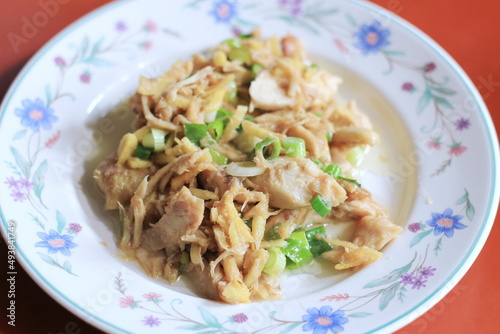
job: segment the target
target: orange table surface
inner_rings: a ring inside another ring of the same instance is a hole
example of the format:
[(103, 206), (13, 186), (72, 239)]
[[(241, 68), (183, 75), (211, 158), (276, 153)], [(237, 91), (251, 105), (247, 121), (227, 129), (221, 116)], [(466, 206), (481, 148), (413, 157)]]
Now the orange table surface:
[[(500, 0), (373, 0), (373, 2), (392, 11), (415, 25), (441, 45), (459, 63), (475, 84), (486, 103), (494, 121), (497, 133), (500, 129), (500, 43), (498, 38), (500, 18)], [(480, 255), (467, 273), (448, 295), (426, 313), (398, 331), (397, 334), (430, 333), (500, 333), (500, 290), (499, 286), (500, 268), (498, 257), (500, 250), (500, 218), (498, 214), (492, 231)], [(14, 1), (3, 1), (0, 16), (0, 98), (4, 96), (8, 88), (21, 68), (37, 50), (59, 31), (78, 18), (110, 0), (54, 0), (59, 4), (58, 12), (22, 44), (13, 47), (8, 38), (10, 31), (21, 35), (24, 22), (43, 9), (41, 5), (49, 0), (18, 0)], [(19, 270), (16, 279), (16, 327), (7, 325), (6, 310), (0, 319), (0, 333), (99, 333), (101, 332), (63, 308), (38, 287), (23, 270)], [(1, 278), (2, 284), (0, 309), (7, 310), (6, 268)], [(7, 249), (2, 239), (0, 243), (0, 261), (5, 264)]]

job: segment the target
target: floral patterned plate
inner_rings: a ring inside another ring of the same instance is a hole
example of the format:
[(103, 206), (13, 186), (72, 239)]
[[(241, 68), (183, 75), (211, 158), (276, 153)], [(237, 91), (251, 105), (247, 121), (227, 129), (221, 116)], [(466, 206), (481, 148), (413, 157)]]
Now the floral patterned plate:
[[(390, 332), (415, 319), (447, 293), (469, 268), (483, 245), (492, 225), (499, 199), (498, 174), (498, 142), (486, 107), (466, 75), (442, 49), (415, 28), (392, 14), (368, 3), (351, 0), (322, 1), (318, 0), (206, 0), (172, 1), (151, 0), (113, 2), (79, 20), (59, 34), (33, 57), (13, 84), (2, 105), (0, 117), (0, 143), (1, 169), (0, 214), (4, 236), (17, 251), (17, 259), (47, 293), (83, 319), (108, 332), (129, 333), (193, 333)], [(116, 217), (102, 211), (102, 198), (92, 183), (92, 171), (101, 158), (116, 148), (118, 139), (128, 128), (132, 118), (121, 103), (136, 89), (139, 75), (158, 76), (179, 58), (186, 58), (236, 34), (249, 31), (261, 26), (264, 35), (283, 35), (290, 32), (302, 39), (317, 62), (342, 76), (344, 80), (341, 92), (346, 100), (353, 99), (369, 114), (382, 137), (382, 146), (367, 157), (367, 171), (358, 177), (390, 211), (392, 219), (404, 227), (404, 233), (386, 249), (382, 259), (358, 272), (346, 274), (316, 272), (310, 267), (283, 280), (283, 300), (231, 306), (199, 298), (183, 282), (173, 285), (146, 277), (136, 264), (120, 259), (114, 236)]]

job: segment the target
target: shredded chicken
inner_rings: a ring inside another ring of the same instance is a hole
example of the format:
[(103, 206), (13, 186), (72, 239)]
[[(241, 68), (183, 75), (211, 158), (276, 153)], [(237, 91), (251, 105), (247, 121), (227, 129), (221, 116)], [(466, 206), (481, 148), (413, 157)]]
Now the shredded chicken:
[[(337, 91), (342, 79), (318, 67), (308, 59), (301, 41), (293, 36), (261, 38), (257, 30), (250, 36), (242, 36), (222, 43), (204, 55), (198, 54), (186, 61), (178, 61), (160, 78), (140, 78), (138, 91), (129, 99), (129, 107), (137, 116), (131, 132), (124, 135), (116, 152), (102, 162), (93, 173), (96, 183), (105, 196), (104, 210), (120, 210), (119, 246), (125, 253), (139, 262), (147, 274), (174, 282), (181, 275), (189, 276), (200, 296), (233, 304), (280, 298), (279, 278), (282, 271), (299, 261), (290, 254), (295, 235), (311, 230), (311, 224), (326, 227), (325, 234), (316, 234), (302, 245), (312, 254), (314, 241), (323, 241), (320, 255), (337, 270), (358, 269), (381, 258), (384, 247), (398, 236), (402, 229), (391, 221), (387, 213), (350, 174), (356, 167), (350, 156), (378, 143), (379, 138), (367, 116), (352, 103), (340, 104)], [(328, 235), (328, 227), (340, 222), (354, 225), (353, 240), (340, 240)]]

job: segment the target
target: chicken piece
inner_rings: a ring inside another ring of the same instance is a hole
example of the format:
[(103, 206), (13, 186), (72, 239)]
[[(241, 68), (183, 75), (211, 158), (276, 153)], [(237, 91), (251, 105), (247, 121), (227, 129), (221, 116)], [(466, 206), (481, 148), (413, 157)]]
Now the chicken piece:
[(399, 235), (403, 230), (401, 226), (396, 225), (386, 218), (380, 217), (365, 216), (359, 221), (354, 234), (353, 244), (354, 243), (359, 246), (366, 246), (376, 250), (380, 250), (388, 243)]
[(154, 172), (154, 167), (136, 169), (130, 168), (125, 165), (116, 165), (116, 156), (110, 156), (100, 163), (94, 171), (93, 176), (99, 188), (105, 195), (105, 201), (104, 210), (114, 210), (118, 209), (118, 202), (125, 206), (129, 204), (132, 197), (135, 191), (143, 179)]
[(380, 139), (378, 134), (372, 130), (363, 128), (353, 127), (343, 127), (335, 131), (333, 138), (333, 145), (346, 145), (351, 146), (366, 145), (373, 146), (379, 143)]
[(269, 111), (280, 109), (288, 107), (292, 107), (295, 103), (294, 98), (287, 95), (287, 91), (279, 85), (281, 83), (266, 70), (262, 70), (251, 84), (249, 90), (252, 102), (256, 108)]
[(198, 176), (198, 180), (203, 188), (207, 190), (212, 191), (221, 196), (229, 190), (234, 187), (242, 188), (242, 186), (240, 178), (228, 175), (221, 166), (216, 170), (207, 169), (201, 172)]
[(333, 76), (329, 73), (325, 71), (319, 71), (308, 80), (303, 83), (303, 93), (307, 95), (309, 99), (308, 106), (322, 106), (329, 102), (337, 95), (337, 91), (339, 86), (342, 82), (341, 78)]
[[(152, 229), (158, 233), (164, 248), (170, 248), (178, 246), (183, 250), (184, 244), (180, 237), (194, 234), (202, 222), (204, 211), (204, 201), (192, 195), (188, 188), (184, 187), (172, 197), (165, 207), (165, 213), (156, 224), (152, 225)], [(153, 244), (157, 245), (157, 241)]]
[(266, 164), (267, 170), (262, 174), (249, 179), (257, 186), (259, 191), (269, 194), (270, 204), (272, 207), (291, 209), (306, 207), (310, 206), (311, 202), (317, 194), (322, 196), (334, 207), (345, 201), (346, 197), (346, 191), (339, 185), (335, 179), (322, 171), (317, 164), (310, 160), (305, 158), (279, 157), (274, 162)]
[(370, 198), (366, 198), (362, 200), (349, 200), (344, 202), (333, 208), (328, 217), (334, 220), (347, 221), (357, 220), (362, 218), (366, 216), (379, 217), (386, 217), (387, 214), (384, 208), (379, 205), (374, 201)]
[(205, 298), (212, 300), (221, 300), (218, 289), (218, 283), (224, 280), (223, 273), (220, 266), (216, 267), (214, 271), (214, 275), (212, 278), (211, 272), (210, 265), (205, 262), (204, 266), (196, 265), (190, 264), (188, 270), (187, 268), (187, 273), (190, 277), (194, 287), (199, 295)]

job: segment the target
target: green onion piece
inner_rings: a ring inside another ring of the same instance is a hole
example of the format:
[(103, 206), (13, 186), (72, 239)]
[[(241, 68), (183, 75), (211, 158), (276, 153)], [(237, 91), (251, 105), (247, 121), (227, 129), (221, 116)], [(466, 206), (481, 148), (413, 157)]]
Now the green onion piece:
[(252, 65), (251, 68), (252, 73), (256, 76), (260, 73), (263, 68), (263, 65), (256, 63)]
[(276, 247), (272, 247), (267, 250), (269, 254), (269, 258), (264, 267), (263, 272), (269, 275), (274, 276), (278, 276), (285, 269), (287, 261), (286, 257), (283, 253), (280, 248)]
[(151, 132), (150, 132), (143, 137), (142, 142), (142, 143), (145, 147), (150, 148), (154, 150), (154, 152), (159, 152), (163, 150), (164, 150), (166, 133), (164, 130), (153, 128), (151, 128)]
[(316, 257), (327, 251), (329, 251), (333, 249), (328, 242), (322, 239), (326, 237), (326, 231), (324, 226), (320, 226), (306, 231), (306, 237), (308, 241), (310, 246), (310, 250), (314, 257)]
[(227, 91), (225, 97), (227, 102), (235, 106), (238, 104), (238, 94), (237, 85), (235, 81), (231, 81), (228, 85)]
[(252, 229), (253, 217), (249, 219), (244, 221), (245, 224), (251, 229)]
[(227, 121), (227, 119), (216, 119), (216, 120), (207, 124), (207, 130), (210, 134), (216, 141), (220, 139), (222, 137)]
[(328, 166), (321, 168), (322, 171), (331, 176), (335, 178), (339, 178), (342, 174), (342, 170), (341, 170), (340, 166), (333, 164), (329, 164)]
[(150, 157), (153, 151), (153, 149), (145, 147), (144, 145), (140, 144), (138, 144), (132, 155), (135, 157), (136, 157), (143, 160), (148, 160)]
[(207, 130), (207, 126), (205, 124), (201, 124), (189, 123), (184, 125), (184, 132), (186, 137), (192, 142), (197, 145), (199, 145), (200, 139), (204, 138), (208, 134)]
[(333, 132), (327, 132), (326, 135), (327, 142), (330, 143), (333, 139)]
[(352, 178), (350, 178), (341, 176), (336, 179), (339, 179), (353, 183), (359, 187), (362, 187), (362, 185), (356, 180)]
[(312, 161), (314, 162), (314, 163), (318, 165), (321, 169), (325, 166), (324, 165), (321, 161), (322, 160), (317, 159)]
[(220, 108), (217, 112), (216, 116), (216, 120), (226, 118), (228, 118), (234, 115), (234, 113), (223, 108)]
[(318, 195), (312, 200), (311, 205), (312, 207), (320, 216), (325, 217), (328, 215), (332, 208), (330, 203), (322, 196)]
[(252, 117), (245, 117), (244, 119), (251, 122), (255, 122), (254, 118)]
[(309, 249), (309, 245), (304, 231), (292, 233), (289, 238), (285, 240), (289, 243), (282, 250), (283, 252), (291, 262), (287, 263), (287, 267), (291, 268), (295, 268), (303, 265), (310, 262), (313, 259), (313, 255)]
[(282, 223), (277, 223), (267, 230), (264, 234), (264, 239), (268, 241), (271, 240), (277, 240), (282, 239), (281, 235), (279, 233), (279, 228), (281, 224)]
[(185, 270), (190, 261), (190, 256), (188, 252), (187, 251), (183, 251), (181, 254), (179, 270), (178, 271), (179, 275), (183, 273)]
[(360, 146), (356, 146), (348, 151), (346, 158), (350, 164), (354, 166), (358, 166), (360, 164), (364, 157), (364, 153)]
[(336, 179), (338, 179), (354, 183), (355, 184), (359, 187), (361, 187), (361, 185), (359, 182), (352, 178), (342, 176), (342, 171), (340, 167), (340, 166), (332, 164), (329, 165), (325, 167), (320, 167), (322, 171)]
[(233, 46), (229, 52), (228, 56), (229, 60), (233, 61), (238, 60), (245, 64), (249, 65), (251, 62), (251, 54), (249, 49), (245, 47), (241, 46), (243, 47), (234, 48)]
[(240, 48), (242, 47), (241, 42), (242, 41), (238, 38), (232, 38), (234, 39), (230, 39), (223, 42), (224, 43), (228, 45), (232, 48)]
[(281, 146), (280, 142), (276, 139), (271, 137), (269, 137), (264, 140), (260, 142), (255, 145), (255, 154), (260, 153), (264, 154), (264, 149), (271, 145), (274, 147), (273, 148), (270, 154), (266, 159), (266, 160), (271, 161), (277, 158), (280, 154), (281, 150)]
[(245, 161), (241, 162), (230, 162), (225, 169), (226, 173), (232, 176), (245, 177), (251, 177), (256, 176), (262, 174), (266, 171), (266, 168), (257, 166), (253, 162), (249, 161)]
[(294, 137), (288, 137), (284, 139), (283, 144), (283, 148), (288, 151), (286, 155), (293, 157), (305, 157), (306, 155), (306, 144), (304, 140), (305, 139)]
[(226, 165), (228, 162), (228, 158), (222, 154), (211, 148), (209, 148), (209, 151), (214, 162), (215, 162), (219, 165)]
[(250, 34), (240, 34), (238, 37), (241, 39), (247, 39), (252, 37), (252, 36), (251, 32)]

